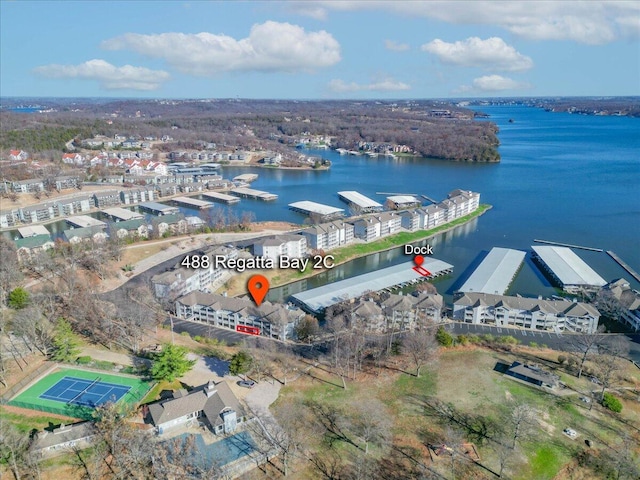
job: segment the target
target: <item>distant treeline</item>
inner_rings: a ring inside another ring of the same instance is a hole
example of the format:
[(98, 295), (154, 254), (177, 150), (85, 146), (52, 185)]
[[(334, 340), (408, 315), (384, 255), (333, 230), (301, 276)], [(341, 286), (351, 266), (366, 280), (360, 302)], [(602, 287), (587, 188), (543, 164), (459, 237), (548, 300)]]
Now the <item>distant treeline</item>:
[[(2, 149), (19, 148), (27, 151), (62, 150), (65, 142), (75, 137), (88, 138), (96, 134), (103, 134), (111, 137), (116, 134), (159, 137), (169, 134), (173, 140), (161, 148), (167, 151), (177, 148), (199, 148), (205, 143), (215, 143), (219, 149), (268, 149), (290, 153), (298, 138), (305, 133), (335, 137), (334, 146), (357, 150), (359, 142), (406, 145), (422, 156), (460, 161), (499, 162), (497, 128), (492, 122), (473, 120), (473, 112), (440, 102), (422, 101), (385, 102), (373, 101), (317, 101), (207, 100), (191, 101), (170, 100), (164, 101), (137, 100), (117, 101), (102, 104), (74, 101), (72, 110), (59, 99), (45, 104), (58, 110), (54, 113), (36, 114), (2, 113)], [(451, 118), (439, 118), (430, 114), (432, 109), (449, 110)]]

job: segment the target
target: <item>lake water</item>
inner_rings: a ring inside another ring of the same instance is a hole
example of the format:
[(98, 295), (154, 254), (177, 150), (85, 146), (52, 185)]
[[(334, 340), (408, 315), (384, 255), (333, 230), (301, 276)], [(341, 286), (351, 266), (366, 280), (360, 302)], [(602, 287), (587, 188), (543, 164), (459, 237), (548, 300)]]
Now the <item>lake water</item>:
[[(635, 269), (640, 270), (640, 119), (621, 117), (587, 116), (545, 112), (541, 109), (518, 106), (488, 106), (482, 108), (499, 127), (501, 162), (496, 164), (470, 164), (428, 159), (373, 159), (362, 156), (342, 156), (331, 150), (307, 151), (311, 155), (321, 156), (334, 162), (330, 171), (298, 171), (255, 168), (224, 168), (222, 172), (227, 179), (249, 171), (260, 175), (251, 187), (280, 195), (275, 203), (244, 199), (233, 208), (236, 212), (253, 211), (257, 220), (280, 220), (303, 224), (306, 216), (288, 210), (288, 203), (303, 200), (311, 200), (342, 208), (348, 208), (336, 197), (339, 190), (356, 190), (384, 204), (385, 196), (375, 192), (423, 194), (440, 201), (455, 187), (480, 192), (481, 202), (493, 205), (493, 209), (469, 224), (434, 239), (434, 256), (454, 265), (454, 275), (437, 281), (438, 290), (447, 296), (465, 280), (485, 253), (496, 245), (529, 251), (534, 239), (543, 239), (612, 250)], [(408, 260), (400, 250), (396, 249), (351, 262), (317, 278), (293, 284), (283, 289), (272, 289), (268, 298), (275, 301), (298, 291)], [(554, 290), (528, 259), (509, 291), (526, 295), (553, 294)], [(632, 280), (628, 274), (604, 253), (575, 251), (607, 281), (622, 277)], [(62, 221), (50, 228), (67, 228)], [(183, 208), (189, 215), (197, 212)]]

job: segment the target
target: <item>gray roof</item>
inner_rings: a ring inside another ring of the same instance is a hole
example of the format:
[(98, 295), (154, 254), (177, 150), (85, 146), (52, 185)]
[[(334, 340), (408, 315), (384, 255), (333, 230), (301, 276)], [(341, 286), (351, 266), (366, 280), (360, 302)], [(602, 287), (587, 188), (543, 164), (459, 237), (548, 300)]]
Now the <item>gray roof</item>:
[(102, 233), (106, 235), (105, 229), (100, 226), (95, 226), (93, 227), (87, 227), (70, 229), (64, 230), (63, 234), (63, 238), (67, 241), (75, 237), (82, 238), (92, 238), (94, 235)]
[[(358, 297), (368, 291), (379, 291), (409, 282), (423, 279), (422, 275), (413, 270), (414, 262), (407, 262), (340, 281), (293, 295), (295, 299), (304, 304), (312, 311), (319, 311), (329, 306), (345, 300)], [(422, 267), (431, 272), (434, 276), (446, 270), (453, 269), (452, 265), (432, 257), (425, 257)]]
[(556, 246), (532, 246), (533, 251), (547, 266), (559, 280), (564, 285), (573, 285), (604, 286), (607, 282), (601, 277), (569, 248)]
[(500, 295), (472, 292), (467, 292), (459, 298), (454, 301), (454, 305), (473, 306), (477, 304), (496, 307), (503, 306), (512, 309), (517, 309), (525, 311), (532, 311), (539, 310), (546, 313), (557, 314), (563, 314), (569, 316), (582, 316), (589, 315), (595, 317), (599, 317), (600, 313), (594, 306), (586, 303), (566, 301), (567, 300), (553, 300)]
[[(231, 409), (242, 415), (242, 409), (237, 399), (226, 382), (222, 381), (216, 384), (210, 381), (206, 384), (196, 387), (186, 395), (176, 397), (154, 403), (149, 405), (149, 412), (153, 424), (157, 426), (194, 412), (203, 412), (213, 427), (224, 423), (220, 414), (227, 409)], [(212, 392), (208, 396), (207, 392)]]
[(339, 214), (344, 212), (344, 209), (337, 208), (330, 206), (311, 201), (300, 201), (298, 202), (290, 203), (289, 206), (290, 207), (297, 210), (306, 212), (309, 214), (330, 215), (334, 215)]
[(526, 254), (521, 251), (496, 247), (493, 248), (459, 290), (463, 292), (477, 292), (497, 294), (504, 294), (523, 261)]
[(540, 381), (544, 384), (554, 386), (558, 384), (559, 377), (549, 372), (541, 370), (536, 366), (524, 364), (515, 361), (507, 371), (507, 374), (517, 374), (528, 378), (534, 380)]
[(350, 203), (352, 203), (362, 208), (382, 208), (383, 206), (379, 203), (367, 197), (356, 191), (339, 191), (338, 194), (340, 198)]
[(94, 423), (88, 421), (69, 425), (61, 425), (50, 432), (46, 430), (42, 432), (38, 432), (37, 436), (32, 447), (35, 451), (48, 448), (65, 443), (89, 438), (97, 434)]

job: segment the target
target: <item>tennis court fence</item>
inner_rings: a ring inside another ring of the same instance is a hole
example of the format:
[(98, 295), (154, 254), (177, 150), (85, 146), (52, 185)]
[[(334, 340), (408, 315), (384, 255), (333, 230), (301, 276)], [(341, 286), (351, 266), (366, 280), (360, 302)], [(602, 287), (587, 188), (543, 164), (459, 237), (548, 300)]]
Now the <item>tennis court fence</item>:
[(44, 363), (34, 371), (26, 377), (14, 385), (5, 392), (0, 397), (0, 404), (4, 404), (8, 403), (10, 399), (16, 395), (27, 386), (40, 378), (50, 371), (57, 367), (57, 364), (48, 363)]

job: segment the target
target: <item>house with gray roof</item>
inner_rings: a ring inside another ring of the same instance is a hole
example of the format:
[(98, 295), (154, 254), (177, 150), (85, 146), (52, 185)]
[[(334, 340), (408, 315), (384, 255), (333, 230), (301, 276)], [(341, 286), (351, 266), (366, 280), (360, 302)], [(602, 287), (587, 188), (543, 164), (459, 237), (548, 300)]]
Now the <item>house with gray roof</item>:
[(640, 292), (632, 288), (629, 282), (624, 277), (611, 282), (603, 287), (602, 292), (605, 295), (609, 294), (620, 313), (619, 320), (625, 323), (635, 331), (640, 331)]
[(290, 258), (304, 258), (307, 254), (307, 241), (305, 236), (301, 235), (284, 234), (266, 237), (263, 237), (255, 241), (253, 245), (254, 255), (273, 259), (277, 261), (280, 256), (286, 256)]
[(537, 365), (524, 364), (516, 361), (514, 361), (510, 367), (505, 373), (507, 375), (541, 387), (554, 388), (558, 386), (559, 382), (559, 378), (558, 376), (540, 369)]
[(89, 421), (68, 425), (62, 424), (51, 431), (46, 430), (37, 432), (30, 449), (34, 454), (44, 457), (52, 457), (71, 452), (73, 449), (78, 448), (82, 449), (91, 446), (97, 435), (94, 423)]
[(146, 420), (155, 426), (156, 430), (159, 434), (164, 434), (167, 430), (181, 426), (195, 425), (201, 423), (207, 426), (213, 432), (220, 435), (234, 432), (238, 424), (246, 420), (245, 413), (238, 400), (226, 382), (215, 383), (211, 381), (205, 384), (197, 387), (188, 392), (184, 389), (174, 391), (172, 397), (148, 405)]

